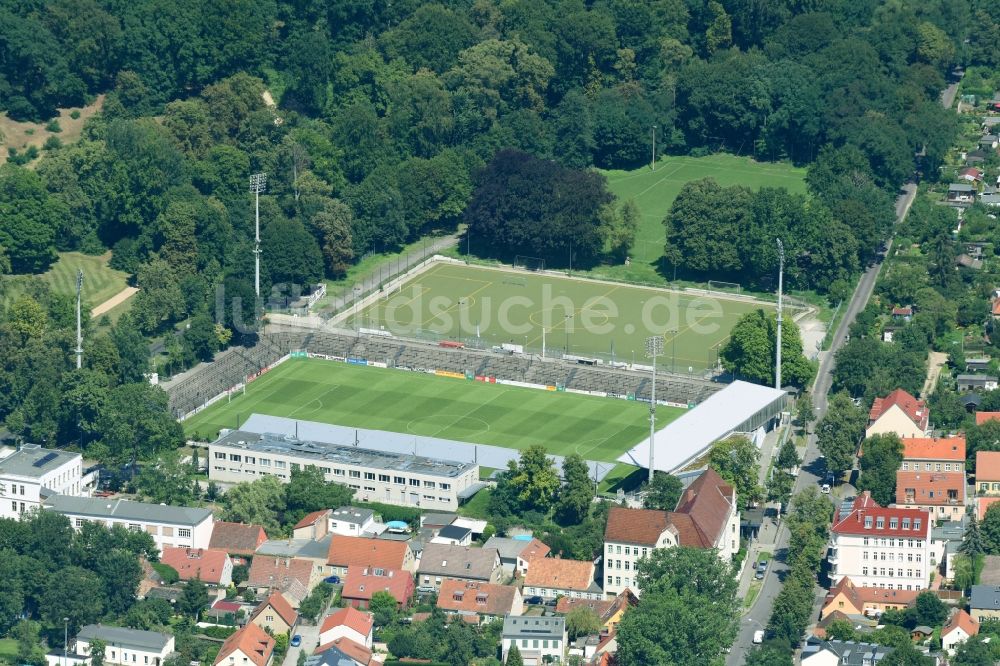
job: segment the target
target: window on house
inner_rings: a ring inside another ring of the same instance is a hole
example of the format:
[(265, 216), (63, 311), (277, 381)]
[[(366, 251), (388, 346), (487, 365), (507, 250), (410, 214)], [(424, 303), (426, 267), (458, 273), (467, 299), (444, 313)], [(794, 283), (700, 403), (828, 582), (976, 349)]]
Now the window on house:
[(286, 467), (286, 462), (281, 460), (275, 460), (274, 462), (274, 466), (279, 469), (285, 469)]
[(411, 478), (410, 480), (409, 478), (409, 484), (410, 486), (419, 487), (421, 484), (420, 480)]
[(191, 530), (186, 528), (178, 528), (177, 533), (178, 538), (191, 538)]
[(333, 475), (338, 476), (343, 476), (345, 475), (345, 471), (343, 469), (339, 468), (334, 468), (333, 471)]
[(386, 483), (390, 482), (390, 476), (385, 474), (379, 474), (378, 477), (378, 481), (381, 482)]
[(350, 470), (349, 469), (348, 474), (350, 478), (360, 478), (361, 474), (359, 470)]
[(898, 523), (897, 518), (893, 517), (891, 518), (890, 519), (890, 529), (896, 530), (898, 526)]
[(216, 452), (214, 455), (215, 459), (219, 459), (224, 460), (226, 459), (226, 453), (222, 452)]
[(885, 522), (883, 517), (878, 517), (876, 520), (876, 529), (884, 529)]
[(401, 485), (405, 485), (406, 482), (404, 477), (398, 476), (394, 476), (392, 481), (396, 484)]
[(241, 460), (241, 455), (237, 454), (230, 454), (229, 456), (229, 460), (235, 462), (240, 462)]

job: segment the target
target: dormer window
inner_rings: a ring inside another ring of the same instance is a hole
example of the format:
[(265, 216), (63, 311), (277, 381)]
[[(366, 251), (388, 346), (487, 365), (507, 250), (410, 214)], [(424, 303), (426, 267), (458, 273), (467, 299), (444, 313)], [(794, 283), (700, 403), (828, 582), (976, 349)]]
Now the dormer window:
[(910, 519), (908, 518), (903, 518), (902, 521), (902, 530), (906, 530), (910, 529)]
[(871, 529), (872, 527), (872, 518), (870, 517), (865, 517), (864, 524), (865, 529)]
[(884, 525), (885, 525), (883, 517), (878, 517), (876, 520), (876, 529), (884, 529)]
[(893, 517), (891, 518), (890, 519), (890, 529), (896, 530), (898, 526), (898, 523), (897, 518)]

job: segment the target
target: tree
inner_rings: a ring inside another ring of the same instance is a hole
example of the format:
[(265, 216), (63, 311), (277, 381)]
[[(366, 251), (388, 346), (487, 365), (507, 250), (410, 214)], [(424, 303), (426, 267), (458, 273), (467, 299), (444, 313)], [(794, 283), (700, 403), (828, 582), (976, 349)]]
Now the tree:
[(547, 513), (552, 505), (560, 486), (558, 476), (555, 470), (553, 460), (549, 458), (545, 447), (541, 445), (532, 445), (521, 452), (516, 472), (510, 480), (513, 487), (517, 489), (519, 502), (524, 510), (532, 510)]
[(398, 604), (395, 598), (388, 591), (380, 590), (373, 593), (369, 606), (369, 611), (373, 614), (375, 626), (384, 627), (392, 623), (397, 614)]
[(735, 488), (740, 505), (744, 507), (761, 498), (762, 492), (758, 482), (759, 468), (759, 450), (748, 438), (740, 436), (733, 436), (714, 445), (710, 453), (708, 463), (721, 477)]
[(566, 457), (562, 464), (564, 484), (560, 487), (555, 505), (555, 514), (560, 523), (564, 525), (575, 525), (580, 523), (587, 517), (594, 495), (594, 488), (592, 480), (589, 475), (589, 469), (585, 460), (579, 454), (573, 453)]
[(783, 649), (779, 646), (764, 644), (766, 645), (757, 646), (747, 652), (744, 666), (792, 666), (793, 662), (791, 652)]
[(179, 423), (173, 418), (168, 409), (168, 397), (163, 389), (145, 382), (122, 384), (112, 390), (107, 403), (107, 408), (98, 418), (98, 429), (102, 434), (101, 440), (92, 447), (96, 457), (104, 462), (114, 464), (134, 463), (139, 460), (151, 459), (159, 452), (173, 449), (183, 441), (183, 432)]
[(801, 462), (793, 438), (788, 438), (782, 444), (779, 450), (775, 463), (778, 468), (784, 470), (790, 470), (798, 466)]
[(285, 507), (285, 489), (278, 479), (272, 476), (267, 476), (252, 482), (235, 484), (223, 496), (224, 511), (223, 519), (227, 521), (261, 525), (269, 532), (277, 532), (280, 526), (278, 517)]
[(912, 609), (914, 612), (914, 616), (917, 625), (921, 625), (935, 627), (943, 624), (948, 617), (949, 613), (949, 609), (937, 595), (931, 592), (923, 592), (916, 597), (915, 605)]
[(191, 476), (190, 466), (182, 464), (176, 451), (167, 451), (160, 455), (156, 461), (143, 466), (136, 482), (136, 488), (149, 502), (184, 506), (194, 499), (192, 495)]
[(577, 637), (595, 634), (601, 629), (602, 624), (600, 618), (594, 610), (589, 606), (583, 604), (573, 607), (565, 617), (566, 627), (571, 640), (575, 640)]
[(147, 334), (159, 331), (161, 327), (179, 320), (185, 313), (185, 302), (176, 276), (172, 267), (164, 261), (156, 259), (140, 266), (137, 276), (137, 286), (139, 287), (131, 313), (138, 328)]
[(507, 659), (504, 666), (523, 666), (524, 662), (517, 645), (512, 643), (508, 653)]
[(267, 270), (272, 285), (284, 285), (286, 289), (291, 285), (306, 285), (316, 283), (323, 275), (323, 256), (315, 239), (310, 235), (301, 222), (278, 217), (269, 221), (262, 229), (262, 267)]
[(993, 504), (988, 507), (980, 526), (984, 551), (986, 554), (993, 555), (1000, 554), (1000, 504)]
[(979, 522), (974, 514), (969, 517), (969, 523), (967, 527), (961, 543), (958, 548), (959, 552), (972, 558), (974, 558), (985, 553), (985, 546)]
[(796, 419), (800, 428), (806, 430), (809, 424), (816, 420), (813, 402), (809, 393), (803, 393), (798, 399), (796, 403)]
[(69, 213), (57, 200), (49, 196), (40, 177), (35, 172), (5, 164), (0, 170), (0, 218), (5, 221), (0, 227), (0, 241), (14, 273), (44, 273), (56, 259), (55, 246), (55, 231), (58, 227), (60, 218)]
[(646, 493), (643, 499), (644, 507), (648, 509), (655, 509), (663, 511), (673, 511), (676, 507), (683, 489), (683, 485), (679, 477), (660, 471), (654, 471), (652, 483), (647, 486)]
[(333, 200), (326, 203), (323, 209), (317, 212), (310, 220), (310, 225), (319, 239), (328, 274), (334, 277), (344, 276), (354, 257), (352, 230), (353, 217), (350, 207), (338, 200)]
[(793, 490), (795, 478), (787, 471), (780, 469), (775, 469), (767, 484), (767, 493), (768, 501), (775, 502), (779, 502), (786, 507)]
[(991, 649), (991, 644), (986, 642), (981, 634), (970, 638), (958, 645), (952, 662), (953, 666), (978, 666), (982, 664), (986, 664), (995, 663), (995, 657)]
[[(766, 385), (774, 385), (775, 341), (777, 328), (776, 319), (759, 309), (743, 316), (731, 331), (729, 340), (719, 356), (726, 370), (749, 380)], [(782, 383), (803, 387), (814, 377), (815, 369), (803, 355), (799, 331), (794, 322), (783, 322), (782, 335)]]
[(862, 453), (859, 458), (861, 472), (857, 484), (857, 489), (870, 491), (873, 499), (881, 505), (886, 506), (895, 501), (896, 489), (896, 473), (900, 468), (903, 457), (903, 444), (895, 433), (875, 435), (865, 440), (861, 447)]
[(106, 644), (102, 639), (91, 639), (90, 646), (90, 662), (91, 666), (104, 666), (105, 652)]
[(75, 635), (83, 625), (96, 622), (106, 612), (106, 598), (102, 580), (94, 573), (81, 567), (69, 566), (53, 572), (40, 601), (41, 613), (45, 629), (51, 643), (61, 644), (64, 628), (64, 617), (69, 618), (68, 629), (70, 635)]
[(210, 600), (207, 587), (198, 577), (187, 581), (180, 597), (177, 602), (177, 608), (180, 613), (190, 617), (197, 621), (200, 615), (201, 610), (208, 605)]
[(867, 415), (843, 393), (837, 393), (829, 401), (827, 412), (817, 427), (819, 449), (825, 457), (827, 470), (838, 477), (845, 471), (852, 467), (857, 446), (867, 423)]
[(44, 666), (47, 662), (44, 649), (40, 643), (39, 639), (40, 625), (28, 619), (21, 619), (11, 631), (10, 637), (17, 641), (17, 663), (22, 664), (29, 664), (33, 666)]
[(327, 508), (334, 508), (350, 504), (354, 491), (343, 484), (326, 482), (323, 471), (316, 467), (306, 466), (307, 467), (292, 470), (289, 482), (284, 488), (285, 509), (283, 521), (286, 525), (294, 525), (308, 513)]

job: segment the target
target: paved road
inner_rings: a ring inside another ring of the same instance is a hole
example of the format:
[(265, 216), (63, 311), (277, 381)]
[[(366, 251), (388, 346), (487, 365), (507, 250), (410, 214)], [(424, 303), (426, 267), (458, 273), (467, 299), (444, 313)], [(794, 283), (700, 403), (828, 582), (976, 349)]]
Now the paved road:
[[(768, 570), (761, 591), (750, 612), (741, 619), (736, 642), (726, 660), (727, 666), (739, 666), (743, 663), (746, 651), (751, 648), (754, 631), (765, 629), (772, 610), (774, 599), (781, 590), (782, 582), (788, 571), (784, 559), (787, 552), (789, 537), (787, 529), (782, 525), (775, 547), (775, 558)], [(829, 351), (822, 354), (819, 371), (812, 392), (817, 420), (825, 415), (828, 403), (827, 398), (831, 386), (834, 354), (845, 344), (850, 325), (867, 304), (872, 293), (882, 264), (880, 260), (867, 270), (860, 280), (845, 313), (834, 334)], [(819, 454), (814, 433), (810, 432), (802, 466), (794, 488), (794, 494), (819, 483), (815, 462)], [(896, 207), (897, 223), (903, 219), (911, 206), (917, 191), (916, 185), (908, 184), (897, 200)], [(824, 590), (817, 588), (817, 595), (825, 594)], [(887, 254), (892, 245), (891, 239), (887, 246)]]

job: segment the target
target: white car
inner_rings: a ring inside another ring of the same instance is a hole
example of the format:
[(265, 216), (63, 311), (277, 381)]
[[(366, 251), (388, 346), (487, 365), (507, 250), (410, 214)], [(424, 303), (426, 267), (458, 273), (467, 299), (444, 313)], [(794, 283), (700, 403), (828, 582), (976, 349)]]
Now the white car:
[(830, 494), (831, 490), (831, 488), (829, 484), (825, 483), (821, 485), (821, 492), (824, 494)]
[(761, 644), (763, 641), (765, 633), (763, 630), (758, 630), (754, 632), (753, 641), (754, 644)]

